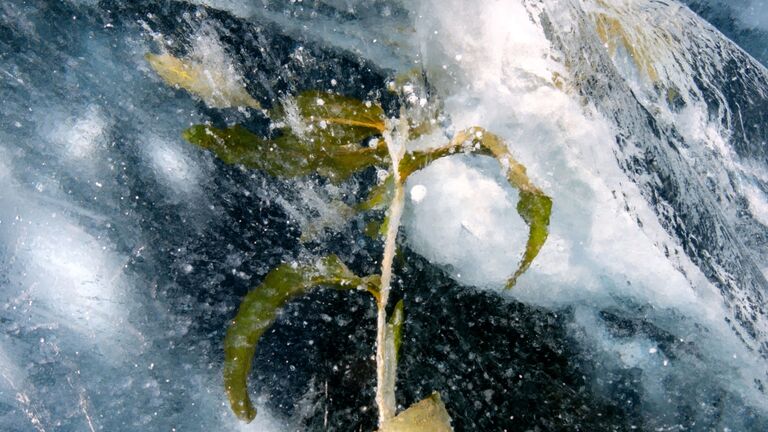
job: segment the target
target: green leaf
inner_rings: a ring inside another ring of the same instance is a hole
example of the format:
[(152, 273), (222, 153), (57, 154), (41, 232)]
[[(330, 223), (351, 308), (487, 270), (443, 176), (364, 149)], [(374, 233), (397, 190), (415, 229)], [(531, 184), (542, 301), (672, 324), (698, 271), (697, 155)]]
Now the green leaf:
[(316, 91), (306, 91), (293, 98), (288, 98), (270, 112), (270, 116), (283, 129), (284, 135), (291, 136), (318, 150), (333, 151), (340, 148), (359, 148), (361, 143), (368, 147), (375, 149), (376, 153), (384, 157), (389, 157), (384, 140), (376, 139), (363, 144), (365, 140), (383, 132), (385, 128), (383, 109), (377, 104), (362, 101), (344, 96)]
[[(332, 135), (341, 140), (345, 138), (355, 143), (368, 136), (383, 132), (385, 128), (385, 114), (380, 105), (372, 102), (365, 102), (345, 96), (317, 91), (306, 91), (296, 96), (296, 105), (303, 120), (317, 126), (317, 133), (323, 132), (327, 135)], [(325, 128), (320, 126), (320, 122), (326, 122)]]
[(260, 338), (276, 319), (281, 308), (293, 299), (308, 292), (319, 285), (344, 290), (361, 288), (374, 291), (378, 289), (379, 279), (378, 275), (361, 278), (352, 273), (337, 256), (331, 255), (314, 264), (304, 265), (282, 264), (267, 275), (262, 284), (247, 295), (241, 304), (237, 314), (228, 330), (224, 343), (225, 358), (224, 365), (224, 385), (233, 411), (240, 419), (250, 422), (257, 414), (247, 392), (247, 380), (256, 348)]
[(451, 419), (438, 393), (436, 392), (430, 396), (423, 400), (413, 405), (393, 418), (385, 422), (378, 431), (380, 432), (452, 432)]
[(550, 197), (540, 193), (539, 194), (525, 190), (520, 190), (520, 198), (517, 207), (517, 211), (528, 225), (530, 229), (529, 236), (523, 258), (517, 270), (507, 283), (506, 288), (509, 289), (515, 285), (517, 278), (527, 270), (545, 242), (548, 236), (548, 229), (552, 206), (552, 201)]
[(449, 144), (431, 150), (411, 152), (405, 155), (401, 161), (398, 168), (403, 181), (412, 173), (424, 168), (437, 159), (460, 153), (491, 156), (496, 158), (506, 170), (506, 175), (511, 185), (520, 191), (520, 199), (517, 206), (517, 211), (529, 227), (529, 236), (523, 257), (517, 269), (508, 280), (505, 288), (510, 289), (516, 284), (517, 280), (530, 266), (548, 237), (548, 230), (552, 206), (552, 199), (531, 183), (526, 173), (525, 167), (513, 158), (504, 142), (497, 136), (478, 127), (472, 127), (456, 134)]
[(261, 170), (278, 177), (300, 177), (316, 173), (336, 183), (340, 183), (356, 172), (370, 166), (385, 164), (389, 156), (384, 140), (371, 141), (372, 145), (361, 145), (364, 140), (381, 133), (385, 129), (384, 110), (377, 104), (364, 102), (344, 96), (313, 91), (308, 91), (285, 101), (282, 106), (273, 109), (270, 116), (281, 126), (281, 134), (272, 140), (266, 140), (241, 126), (221, 129), (206, 125), (193, 126), (184, 132), (184, 136), (188, 141), (212, 151), (223, 161)]
[(289, 131), (271, 141), (266, 140), (243, 127), (238, 125), (225, 129), (221, 129), (206, 125), (195, 125), (184, 131), (183, 135), (186, 140), (203, 148), (210, 150), (223, 161), (230, 164), (240, 164), (246, 167), (264, 171), (273, 176), (292, 178), (306, 176), (313, 173), (317, 173), (336, 183), (342, 182), (354, 173), (366, 167), (384, 163), (387, 156), (379, 148), (363, 147), (358, 145), (328, 146), (319, 141), (311, 141), (300, 138)]
[(402, 332), (404, 321), (404, 302), (402, 298), (396, 305), (388, 322), (388, 332), (390, 332), (394, 346), (394, 352), (395, 362), (397, 362), (402, 339)]

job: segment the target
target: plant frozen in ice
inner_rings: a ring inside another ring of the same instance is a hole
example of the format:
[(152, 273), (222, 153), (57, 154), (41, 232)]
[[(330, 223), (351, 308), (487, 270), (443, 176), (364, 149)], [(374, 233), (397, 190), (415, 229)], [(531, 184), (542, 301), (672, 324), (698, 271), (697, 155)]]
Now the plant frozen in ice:
[[(275, 320), (280, 309), (293, 299), (317, 287), (366, 291), (375, 298), (378, 310), (376, 349), (377, 377), (376, 401), (379, 412), (379, 424), (382, 431), (450, 430), (450, 419), (439, 396), (434, 394), (396, 416), (395, 395), (396, 367), (404, 319), (404, 306), (402, 298), (388, 317), (387, 311), (397, 235), (405, 201), (404, 185), (409, 176), (440, 158), (462, 153), (494, 157), (504, 169), (508, 182), (520, 192), (516, 210), (530, 228), (527, 244), (518, 268), (511, 272), (505, 288), (512, 288), (520, 275), (527, 270), (547, 239), (552, 200), (530, 181), (523, 166), (513, 158), (506, 144), (497, 136), (478, 126), (459, 131), (444, 145), (426, 150), (409, 150), (409, 141), (438, 127), (438, 105), (418, 96), (419, 81), (407, 76), (401, 81), (393, 81), (390, 85), (400, 93), (402, 107), (398, 118), (388, 118), (380, 105), (326, 92), (307, 91), (290, 98), (267, 113), (281, 131), (276, 138), (266, 139), (239, 125), (223, 129), (205, 125), (194, 126), (184, 131), (184, 137), (192, 143), (211, 151), (224, 162), (260, 170), (277, 177), (301, 177), (316, 173), (334, 183), (342, 182), (358, 171), (374, 166), (386, 169), (386, 176), (355, 209), (361, 211), (387, 208), (386, 215), (378, 230), (385, 240), (380, 274), (361, 277), (351, 272), (337, 256), (331, 255), (312, 262), (280, 265), (267, 274), (262, 283), (245, 297), (227, 333), (225, 340), (224, 384), (232, 409), (239, 418), (250, 422), (257, 413), (247, 393), (247, 379), (259, 339)], [(258, 106), (252, 98), (234, 90), (223, 92), (211, 87), (215, 82), (194, 80), (196, 66), (174, 58), (148, 56), (149, 61), (170, 84), (182, 86), (205, 100), (212, 94), (218, 95), (217, 105), (242, 104)]]

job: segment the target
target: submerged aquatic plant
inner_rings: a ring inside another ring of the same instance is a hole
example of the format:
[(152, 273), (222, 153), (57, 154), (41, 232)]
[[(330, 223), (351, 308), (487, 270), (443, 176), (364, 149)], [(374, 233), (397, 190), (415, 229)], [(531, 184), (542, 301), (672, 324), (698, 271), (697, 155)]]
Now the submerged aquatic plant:
[[(182, 133), (186, 140), (212, 152), (224, 162), (263, 171), (276, 177), (296, 178), (317, 174), (334, 183), (342, 182), (358, 171), (374, 166), (386, 170), (386, 176), (354, 210), (361, 212), (386, 208), (386, 214), (377, 231), (385, 238), (380, 274), (361, 277), (354, 274), (335, 254), (300, 264), (282, 264), (268, 273), (261, 284), (244, 298), (225, 338), (224, 384), (232, 410), (241, 420), (250, 421), (257, 415), (247, 391), (248, 377), (259, 339), (276, 319), (281, 308), (293, 299), (318, 287), (369, 292), (377, 303), (376, 363), (377, 367), (376, 399), (380, 431), (450, 431), (450, 418), (437, 392), (398, 414), (395, 399), (396, 369), (404, 321), (404, 302), (400, 298), (391, 314), (387, 314), (398, 231), (405, 201), (404, 186), (409, 176), (440, 158), (462, 153), (494, 157), (504, 168), (508, 182), (520, 192), (517, 211), (529, 228), (529, 235), (522, 259), (507, 281), (506, 288), (511, 288), (530, 265), (547, 239), (552, 202), (527, 176), (525, 167), (514, 159), (505, 143), (497, 136), (477, 126), (458, 132), (444, 145), (426, 150), (409, 150), (409, 142), (439, 128), (439, 103), (426, 104), (423, 98), (414, 97), (414, 79), (412, 75), (390, 84), (400, 92), (402, 108), (398, 117), (389, 119), (379, 104), (319, 91), (307, 91), (287, 99), (266, 113), (280, 132), (275, 138), (267, 139), (239, 125), (222, 129), (207, 125), (192, 126)], [(198, 65), (166, 55), (148, 56), (151, 66), (170, 84), (182, 87), (204, 100), (215, 100), (216, 106), (260, 105), (241, 89), (218, 90), (215, 81), (199, 79)]]

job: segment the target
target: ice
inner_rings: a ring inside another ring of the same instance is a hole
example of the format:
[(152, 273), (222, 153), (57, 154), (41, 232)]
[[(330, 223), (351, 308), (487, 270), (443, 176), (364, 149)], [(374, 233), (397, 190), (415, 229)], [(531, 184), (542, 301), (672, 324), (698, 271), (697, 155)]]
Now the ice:
[[(638, 421), (641, 427), (752, 430), (766, 424), (766, 355), (765, 276), (768, 272), (768, 183), (764, 127), (768, 72), (708, 24), (677, 3), (645, 1), (556, 1), (252, 2), (196, 1), (158, 7), (137, 1), (12, 2), (0, 6), (0, 137), (0, 429), (11, 431), (182, 430), (287, 431), (314, 425), (362, 430), (370, 421), (372, 302), (336, 293), (318, 293), (287, 310), (257, 360), (253, 389), (259, 413), (253, 424), (243, 425), (230, 413), (221, 386), (221, 339), (241, 297), (275, 265), (332, 251), (358, 269), (376, 269), (381, 256), (377, 240), (358, 235), (367, 219), (353, 211), (353, 201), (387, 172), (367, 172), (338, 187), (313, 178), (282, 180), (225, 164), (181, 139), (181, 131), (192, 124), (241, 125), (267, 133), (270, 123), (258, 109), (221, 107), (162, 82), (143, 57), (148, 52), (169, 52), (196, 60), (223, 89), (244, 89), (259, 100), (283, 104), (295, 132), (304, 127), (292, 113), (291, 93), (321, 85), (371, 101), (387, 101), (386, 81), (415, 67), (427, 73), (429, 89), (412, 86), (409, 101), (414, 108), (430, 108), (430, 97), (439, 97), (446, 115), (438, 121), (444, 129), (409, 142), (395, 131), (401, 150), (442, 145), (457, 131), (477, 124), (502, 137), (534, 183), (554, 200), (549, 240), (512, 292), (501, 288), (523, 253), (528, 230), (515, 208), (518, 196), (493, 158), (457, 155), (441, 159), (409, 178), (396, 286), (405, 291), (407, 323), (399, 391), (413, 398), (426, 391), (443, 390), (449, 412), (465, 425), (486, 425), (477, 411), (498, 412), (521, 421), (521, 405), (535, 413), (572, 396), (577, 405), (558, 413), (584, 423), (607, 411), (577, 412), (579, 405), (614, 408), (614, 430)], [(739, 26), (764, 33), (764, 1), (731, 3), (701, 1), (738, 17)], [(611, 51), (595, 27), (600, 13), (617, 20), (631, 44)], [(551, 400), (517, 385), (527, 367), (562, 390)], [(517, 338), (502, 346), (470, 346), (464, 341), (490, 329), (514, 329)], [(413, 371), (422, 353), (409, 351), (409, 344), (425, 343), (417, 329), (442, 342), (426, 341), (441, 358)], [(440, 321), (418, 314), (429, 307), (455, 311)], [(620, 390), (632, 395), (625, 412), (611, 399)], [(645, 50), (652, 68), (633, 55), (632, 48)], [(531, 404), (505, 402), (530, 393)]]
[(415, 184), (410, 190), (410, 198), (413, 203), (416, 204), (420, 203), (426, 197), (428, 190), (424, 185), (419, 184)]
[(509, 269), (517, 267), (522, 256), (527, 238), (527, 227), (516, 211), (517, 191), (509, 186), (501, 187), (506, 183), (498, 162), (489, 158), (468, 166), (461, 155), (440, 160), (410, 177), (406, 186), (410, 191), (411, 201), (406, 208), (404, 227), (408, 244), (416, 251), (433, 262), (446, 267), (451, 274), (465, 284), (497, 288), (503, 286), (510, 274)]
[(144, 154), (147, 160), (147, 165), (151, 167), (161, 182), (167, 186), (172, 197), (180, 195), (186, 197), (199, 193), (199, 189), (204, 180), (205, 171), (200, 169), (200, 162), (187, 155), (178, 143), (178, 139), (171, 140), (149, 135), (145, 140)]
[(707, 4), (715, 10), (723, 9), (732, 11), (743, 28), (752, 29), (768, 30), (768, 3), (764, 0), (739, 0), (727, 2), (720, 0), (705, 0), (700, 3)]
[[(544, 80), (556, 73), (570, 78), (550, 53), (554, 50), (537, 24), (537, 14), (511, 3), (498, 7), (477, 6), (471, 13), (476, 19), (469, 21), (447, 11), (466, 6), (441, 2), (440, 6), (424, 3), (419, 6), (415, 26), (420, 35), (426, 70), (439, 91), (451, 95), (444, 103), (456, 129), (479, 124), (507, 138), (512, 151), (527, 168), (534, 182), (539, 182), (553, 198), (552, 239), (544, 248), (531, 271), (520, 280), (520, 287), (512, 295), (521, 300), (551, 306), (586, 302), (599, 307), (626, 307), (626, 301), (649, 303), (662, 317), (669, 308), (681, 311), (689, 318), (679, 323), (665, 322), (677, 332), (690, 325), (688, 319), (722, 336), (720, 347), (709, 346), (707, 356), (726, 359), (730, 350), (738, 350), (740, 359), (733, 364), (741, 378), (734, 391), (744, 393), (763, 372), (755, 372), (752, 367), (765, 371), (762, 358), (750, 353), (722, 320), (727, 308), (719, 302), (717, 292), (690, 260), (677, 254), (673, 261), (664, 250), (680, 248), (661, 225), (639, 190), (623, 172), (613, 156), (616, 130), (609, 119), (589, 106), (579, 106), (570, 95), (552, 87)], [(710, 120), (705, 116), (693, 124), (677, 119), (692, 134), (705, 133), (702, 137), (690, 137), (691, 145), (714, 145), (720, 160), (730, 161), (725, 153), (731, 151), (719, 127), (708, 126)], [(486, 254), (456, 267), (454, 272), (464, 274), (470, 270), (492, 273), (490, 262), (506, 248), (486, 248)], [(440, 66), (449, 63), (455, 52), (472, 52), (446, 70)], [(749, 398), (758, 406), (764, 398), (757, 388)], [(518, 25), (509, 26), (501, 17), (523, 17)], [(615, 347), (620, 358), (626, 358), (625, 348)], [(623, 14), (620, 19), (630, 20), (639, 15)], [(588, 330), (601, 332), (599, 324)], [(434, 183), (422, 182), (430, 190)], [(729, 377), (722, 384), (730, 387)], [(691, 83), (680, 88), (695, 88)], [(631, 83), (634, 77), (624, 75)]]
[(768, 47), (766, 35), (768, 31), (768, 3), (764, 0), (735, 0), (731, 1), (717, 0), (685, 0), (682, 1), (714, 25), (727, 36), (735, 41), (744, 49), (764, 64), (768, 64)]
[(62, 147), (62, 153), (67, 157), (77, 161), (93, 157), (98, 148), (104, 145), (105, 133), (108, 125), (96, 106), (86, 108), (86, 112), (78, 118), (71, 118), (57, 121), (57, 127), (50, 132), (50, 139), (55, 142), (59, 143)]

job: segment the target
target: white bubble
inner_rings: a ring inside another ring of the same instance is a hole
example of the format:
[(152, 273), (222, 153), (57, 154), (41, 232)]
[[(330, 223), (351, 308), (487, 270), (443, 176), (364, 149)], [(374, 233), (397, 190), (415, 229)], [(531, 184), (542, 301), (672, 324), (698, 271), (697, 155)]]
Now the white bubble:
[(419, 184), (412, 187), (410, 191), (410, 196), (411, 200), (415, 203), (419, 203), (424, 199), (427, 194), (427, 188), (423, 185)]

